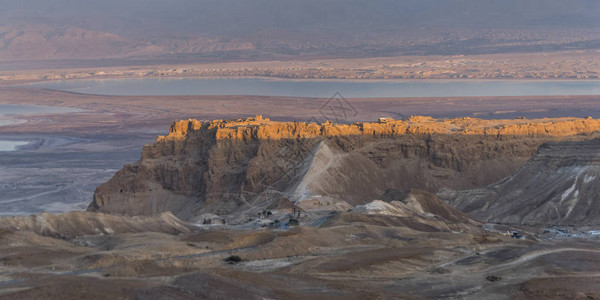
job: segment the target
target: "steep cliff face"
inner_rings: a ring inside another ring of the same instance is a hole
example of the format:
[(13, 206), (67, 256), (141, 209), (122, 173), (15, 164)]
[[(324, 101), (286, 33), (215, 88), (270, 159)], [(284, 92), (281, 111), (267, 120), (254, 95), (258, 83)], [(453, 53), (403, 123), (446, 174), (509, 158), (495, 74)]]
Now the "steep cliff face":
[(182, 218), (190, 218), (204, 212), (222, 214), (255, 207), (265, 207), (283, 199), (297, 202), (311, 199), (343, 201), (353, 205), (364, 204), (380, 196), (389, 189), (403, 189), (416, 188), (434, 192), (442, 188), (467, 189), (486, 185), (508, 175), (528, 160), (542, 143), (550, 141), (591, 139), (600, 128), (600, 121), (589, 119), (495, 120), (464, 119), (438, 120), (426, 117), (413, 117), (405, 121), (383, 120), (377, 123), (358, 123), (345, 125), (328, 123), (318, 124), (291, 122), (274, 122), (259, 117), (230, 121), (201, 122), (194, 120), (174, 122), (167, 136), (158, 137), (156, 143), (144, 147), (141, 160), (122, 169), (108, 182), (98, 187), (89, 210), (132, 215), (147, 215), (170, 211)]
[(448, 191), (439, 194), (463, 211), (478, 219), (495, 222), (518, 224), (569, 225), (600, 225), (600, 207), (597, 202), (600, 196), (600, 139), (590, 141), (550, 143), (542, 145), (539, 150), (525, 165), (509, 176), (495, 183), (483, 188), (456, 192)]

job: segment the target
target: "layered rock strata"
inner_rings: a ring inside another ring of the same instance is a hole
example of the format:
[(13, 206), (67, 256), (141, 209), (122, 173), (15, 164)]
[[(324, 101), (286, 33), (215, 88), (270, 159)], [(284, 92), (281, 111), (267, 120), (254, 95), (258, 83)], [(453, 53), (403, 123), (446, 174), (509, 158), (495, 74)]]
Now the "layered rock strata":
[(242, 209), (268, 206), (283, 199), (297, 203), (308, 200), (324, 203), (343, 201), (353, 206), (370, 202), (391, 189), (405, 190), (416, 187), (433, 193), (443, 188), (458, 189), (470, 189), (487, 185), (507, 176), (527, 161), (537, 150), (541, 144), (552, 141), (593, 139), (600, 128), (600, 120), (589, 119), (485, 120), (467, 118), (440, 120), (424, 117), (412, 117), (403, 121), (385, 119), (372, 123), (335, 124), (328, 122), (321, 124), (294, 122), (275, 122), (258, 117), (228, 121), (220, 120), (206, 122), (191, 120), (174, 122), (168, 135), (158, 137), (155, 144), (144, 146), (141, 160), (126, 166), (109, 181), (98, 188), (88, 210), (130, 215), (149, 215), (170, 211), (179, 217), (188, 219), (206, 212), (226, 214)]
[(549, 143), (541, 146), (536, 154), (523, 166), (509, 176), (483, 188), (461, 191), (443, 191), (438, 194), (463, 211), (478, 219), (499, 223), (549, 225), (600, 225), (600, 207), (597, 202), (600, 197), (600, 139), (589, 141)]

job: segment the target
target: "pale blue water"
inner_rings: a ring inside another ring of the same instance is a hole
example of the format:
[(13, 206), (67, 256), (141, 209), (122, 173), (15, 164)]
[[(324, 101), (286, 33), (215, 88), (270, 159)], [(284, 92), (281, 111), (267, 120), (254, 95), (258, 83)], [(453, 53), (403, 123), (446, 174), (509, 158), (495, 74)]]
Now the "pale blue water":
[(12, 151), (17, 150), (18, 147), (21, 146), (26, 145), (30, 142), (24, 141), (12, 141), (0, 140), (0, 152)]
[(395, 81), (360, 81), (276, 80), (257, 78), (216, 79), (198, 79), (180, 78), (174, 79), (143, 78), (137, 79), (70, 80), (36, 83), (28, 85), (38, 87), (89, 94), (118, 95), (254, 95), (277, 96), (314, 97), (331, 97), (335, 92), (339, 92), (346, 97), (442, 97), (475, 96), (515, 96), (570, 95), (600, 95), (600, 81), (523, 81), (489, 80), (462, 81), (454, 80), (417, 81), (413, 80)]

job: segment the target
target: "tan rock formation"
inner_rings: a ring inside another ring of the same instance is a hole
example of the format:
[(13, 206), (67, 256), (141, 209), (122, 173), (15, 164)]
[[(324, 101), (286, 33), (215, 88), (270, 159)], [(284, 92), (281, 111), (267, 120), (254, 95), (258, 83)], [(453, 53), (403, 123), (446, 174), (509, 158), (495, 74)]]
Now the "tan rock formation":
[(466, 189), (486, 185), (508, 175), (528, 160), (542, 143), (550, 141), (593, 139), (600, 128), (600, 120), (571, 118), (526, 120), (486, 120), (467, 118), (440, 120), (424, 117), (412, 117), (404, 121), (385, 120), (375, 123), (334, 124), (329, 122), (321, 124), (294, 122), (275, 122), (258, 117), (227, 121), (219, 120), (208, 122), (193, 120), (174, 122), (168, 135), (158, 137), (156, 143), (144, 147), (141, 160), (125, 167), (108, 182), (98, 187), (89, 210), (132, 215), (147, 215), (170, 211), (182, 218), (190, 218), (205, 212), (223, 214), (252, 207), (265, 207), (284, 198), (295, 202), (317, 198), (344, 201), (352, 205), (363, 204), (375, 199), (389, 189), (418, 188), (433, 192), (441, 188)]
[(40, 235), (64, 239), (72, 239), (79, 236), (92, 235), (108, 235), (128, 233), (155, 232), (173, 234), (189, 233), (193, 231), (193, 227), (177, 218), (172, 214), (167, 212), (160, 215), (149, 217), (138, 217), (128, 218), (106, 214), (74, 211), (59, 215), (44, 213), (38, 215), (6, 217), (0, 218), (0, 230), (5, 230), (11, 232), (33, 232)]
[(600, 222), (600, 208), (597, 201), (600, 195), (600, 186), (597, 181), (600, 176), (600, 139), (588, 141), (549, 143), (543, 145), (527, 163), (509, 176), (485, 187), (471, 190), (455, 191), (448, 190), (440, 191), (439, 195), (463, 211), (478, 219), (496, 223), (549, 225), (598, 226)]

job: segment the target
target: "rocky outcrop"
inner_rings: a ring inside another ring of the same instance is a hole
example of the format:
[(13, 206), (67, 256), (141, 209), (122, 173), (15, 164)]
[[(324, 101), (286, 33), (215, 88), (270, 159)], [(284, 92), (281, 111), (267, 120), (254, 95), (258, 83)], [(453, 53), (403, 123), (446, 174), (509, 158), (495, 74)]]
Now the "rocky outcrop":
[(403, 205), (409, 208), (418, 214), (432, 216), (436, 217), (437, 219), (452, 223), (480, 224), (479, 222), (472, 219), (447, 203), (434, 194), (416, 189), (412, 189), (407, 191), (392, 190), (387, 190), (385, 194), (380, 197), (383, 201), (394, 204), (397, 206)]
[(389, 190), (377, 200), (372, 201), (363, 205), (359, 205), (349, 212), (341, 212), (330, 217), (322, 226), (338, 226), (355, 222), (385, 226), (405, 227), (420, 231), (431, 232), (441, 231), (466, 232), (477, 232), (481, 231), (481, 223), (469, 217), (448, 204), (435, 195), (421, 190), (412, 189), (407, 191), (393, 190)]
[(509, 176), (495, 183), (483, 188), (458, 192), (452, 191), (444, 191), (438, 194), (463, 211), (476, 218), (492, 222), (519, 224), (564, 225), (600, 225), (600, 207), (597, 201), (600, 197), (600, 139), (590, 141), (550, 143), (542, 145), (539, 150), (525, 165)]
[(157, 232), (171, 234), (175, 235), (195, 231), (192, 226), (178, 219), (172, 214), (168, 212), (156, 216), (146, 217), (129, 217), (117, 216), (106, 214), (74, 211), (63, 214), (57, 215), (46, 213), (28, 216), (0, 217), (0, 231), (17, 232), (32, 232), (39, 235), (65, 239), (72, 239), (79, 236), (92, 235), (107, 235), (129, 233), (152, 232)]
[(352, 205), (365, 204), (390, 189), (418, 188), (435, 193), (441, 188), (468, 189), (488, 184), (508, 175), (528, 160), (542, 143), (557, 140), (577, 140), (593, 138), (600, 127), (600, 121), (591, 119), (485, 120), (467, 118), (444, 120), (438, 120), (427, 117), (412, 117), (405, 121), (383, 120), (373, 123), (336, 124), (328, 123), (275, 122), (258, 117), (229, 121), (220, 120), (209, 122), (190, 120), (172, 123), (169, 135), (158, 137), (155, 144), (144, 147), (141, 160), (122, 169), (108, 182), (98, 187), (89, 210), (131, 215), (148, 215), (171, 211), (181, 218), (191, 218), (205, 212), (225, 214), (244, 209), (269, 206), (282, 199), (298, 202), (311, 199), (325, 202), (342, 200)]

